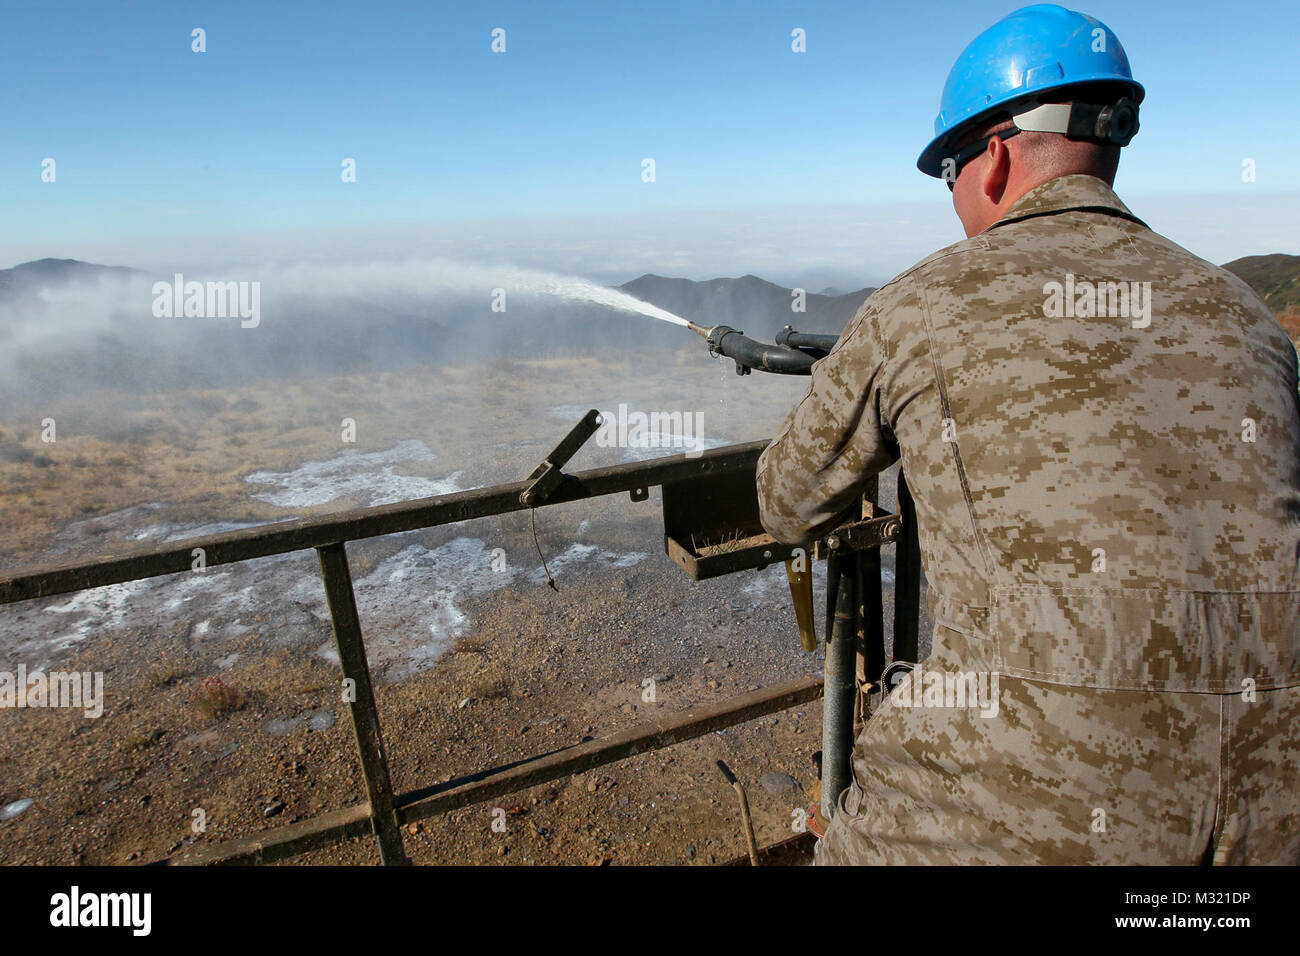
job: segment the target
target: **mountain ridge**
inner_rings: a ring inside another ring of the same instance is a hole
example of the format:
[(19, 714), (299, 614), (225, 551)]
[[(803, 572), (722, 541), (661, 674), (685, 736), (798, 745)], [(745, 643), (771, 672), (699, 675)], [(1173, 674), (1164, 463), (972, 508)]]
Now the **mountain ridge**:
[[(834, 296), (805, 291), (801, 303), (796, 299), (794, 290), (750, 274), (735, 278), (721, 277), (697, 281), (648, 273), (616, 287), (621, 291), (701, 325), (730, 325), (754, 337), (770, 341), (787, 324), (801, 331), (839, 333), (876, 288), (870, 287)], [(803, 305), (803, 311), (793, 310), (798, 303)]]
[(74, 259), (60, 259), (47, 257), (18, 264), (8, 269), (0, 270), (0, 287), (12, 287), (26, 284), (52, 281), (65, 281), (71, 278), (110, 275), (126, 275), (139, 274), (140, 270), (129, 267), (96, 264)]
[[(804, 291), (800, 302), (794, 290), (750, 273), (737, 277), (717, 277), (699, 280), (645, 273), (614, 288), (701, 325), (729, 324), (755, 337), (771, 340), (786, 324), (810, 332), (837, 332), (843, 329), (876, 287), (868, 286), (848, 293), (829, 288), (820, 292)], [(1300, 255), (1276, 253), (1237, 258), (1222, 265), (1250, 285), (1275, 314), (1300, 322)], [(97, 264), (76, 259), (45, 257), (0, 270), (0, 293), (26, 293), (44, 284), (110, 276), (124, 277), (144, 274), (134, 267)]]
[(1242, 257), (1224, 264), (1223, 268), (1232, 272), (1252, 287), (1266, 304), (1279, 316), (1291, 313), (1300, 313), (1300, 255), (1273, 254)]

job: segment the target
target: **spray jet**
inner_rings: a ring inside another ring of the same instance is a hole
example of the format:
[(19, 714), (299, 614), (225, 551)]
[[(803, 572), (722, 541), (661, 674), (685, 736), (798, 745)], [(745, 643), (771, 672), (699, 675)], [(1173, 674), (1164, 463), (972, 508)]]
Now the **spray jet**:
[(725, 356), (735, 361), (737, 375), (747, 375), (754, 369), (781, 374), (809, 375), (814, 362), (828, 354), (838, 340), (838, 336), (833, 334), (799, 332), (787, 325), (777, 337), (774, 346), (747, 337), (743, 332), (724, 325), (706, 328), (687, 321), (688, 328), (705, 338), (711, 354)]

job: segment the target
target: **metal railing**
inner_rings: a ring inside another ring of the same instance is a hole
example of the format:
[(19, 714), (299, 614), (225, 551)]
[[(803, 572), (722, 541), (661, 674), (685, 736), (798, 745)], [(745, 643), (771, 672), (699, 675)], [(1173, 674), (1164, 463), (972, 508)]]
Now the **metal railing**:
[[(268, 863), (372, 833), (383, 864), (408, 863), (400, 830), (405, 824), (687, 740), (818, 699), (824, 691), (820, 679), (806, 678), (737, 696), (708, 707), (690, 709), (635, 728), (401, 794), (393, 791), (346, 552), (347, 542), (627, 492), (633, 501), (645, 501), (650, 488), (701, 476), (753, 471), (767, 440), (713, 449), (693, 458), (681, 455), (563, 474), (542, 499), (526, 506), (523, 497), (536, 483), (529, 480), (313, 518), (288, 521), (109, 555), (93, 561), (46, 565), (0, 573), (0, 605), (181, 572), (193, 573), (198, 558), (203, 568), (310, 549), (317, 550), (343, 678), (353, 682), (349, 704), (368, 802), (272, 830), (204, 847), (180, 857), (155, 861), (162, 864)], [(905, 591), (919, 580), (919, 554), (915, 572), (905, 570), (901, 538), (895, 585), (911, 604), (903, 613), (915, 645), (915, 591)], [(900, 502), (906, 489), (900, 480)]]

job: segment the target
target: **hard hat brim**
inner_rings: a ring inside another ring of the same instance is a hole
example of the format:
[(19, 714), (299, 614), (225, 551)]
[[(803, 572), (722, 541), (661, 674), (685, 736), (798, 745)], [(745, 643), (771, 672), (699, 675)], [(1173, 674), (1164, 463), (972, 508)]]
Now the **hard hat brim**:
[(1090, 75), (1074, 76), (1055, 84), (1038, 87), (1031, 91), (1014, 90), (985, 105), (983, 109), (959, 120), (932, 139), (919, 156), (916, 165), (921, 172), (934, 178), (942, 178), (943, 160), (953, 153), (949, 145), (961, 136), (970, 127), (984, 118), (1001, 111), (1016, 101), (1030, 99), (1043, 93), (1093, 82), (1106, 82), (1126, 85), (1132, 88), (1134, 101), (1140, 103), (1146, 94), (1143, 86), (1134, 80), (1118, 77), (1113, 73), (1098, 73)]

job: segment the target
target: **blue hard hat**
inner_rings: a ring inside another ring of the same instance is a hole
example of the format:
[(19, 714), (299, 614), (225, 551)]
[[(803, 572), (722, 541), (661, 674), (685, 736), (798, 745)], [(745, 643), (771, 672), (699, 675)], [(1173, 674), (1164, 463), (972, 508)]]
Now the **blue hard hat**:
[(1125, 51), (1114, 33), (1096, 18), (1052, 4), (1037, 4), (1016, 10), (977, 36), (960, 55), (947, 77), (935, 123), (935, 135), (916, 163), (925, 174), (939, 178), (951, 134), (971, 121), (1034, 94), (1082, 83), (1115, 82), (1129, 86), (1134, 103), (1141, 103), (1144, 88), (1133, 79)]

